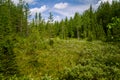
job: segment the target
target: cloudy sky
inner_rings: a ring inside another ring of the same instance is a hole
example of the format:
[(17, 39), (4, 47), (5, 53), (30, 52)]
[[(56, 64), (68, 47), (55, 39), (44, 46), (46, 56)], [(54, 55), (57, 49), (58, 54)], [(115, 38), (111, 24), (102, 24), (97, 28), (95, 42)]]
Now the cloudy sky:
[[(49, 12), (53, 12), (52, 13), (54, 16), (54, 20), (56, 20), (60, 21), (60, 20), (65, 18), (67, 16), (68, 18), (73, 16), (75, 12), (77, 12), (81, 13), (87, 9), (89, 8), (90, 4), (92, 4), (94, 9), (95, 9), (99, 6), (101, 2), (104, 2), (109, 1), (111, 4), (112, 0), (24, 0), (28, 3), (29, 3), (31, 17), (32, 19), (36, 12), (40, 13), (39, 12), (41, 13), (43, 18), (46, 20), (48, 19), (49, 13)], [(18, 3), (19, 0), (12, 0), (15, 2), (13, 3)]]

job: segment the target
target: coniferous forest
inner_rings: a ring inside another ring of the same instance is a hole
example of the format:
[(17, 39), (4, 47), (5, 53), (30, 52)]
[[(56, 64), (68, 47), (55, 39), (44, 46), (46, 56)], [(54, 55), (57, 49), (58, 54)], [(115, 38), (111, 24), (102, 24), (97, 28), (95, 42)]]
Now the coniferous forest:
[(34, 18), (30, 23), (28, 21), (30, 14), (29, 5), (23, 1), (19, 0), (19, 2), (16, 6), (11, 0), (0, 0), (0, 80), (120, 80), (120, 1), (113, 1), (111, 5), (109, 2), (101, 3), (97, 10), (93, 10), (92, 5), (90, 5), (89, 9), (85, 11), (81, 14), (77, 12), (74, 15), (74, 17), (64, 19), (60, 21), (54, 21), (54, 16), (51, 11), (49, 14), (48, 21), (46, 21), (42, 18), (41, 13), (36, 13)]

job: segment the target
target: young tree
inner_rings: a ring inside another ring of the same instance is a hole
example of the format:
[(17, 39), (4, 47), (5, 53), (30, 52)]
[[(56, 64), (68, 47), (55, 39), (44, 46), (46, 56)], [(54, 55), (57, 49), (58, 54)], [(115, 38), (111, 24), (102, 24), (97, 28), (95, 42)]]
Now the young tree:
[(50, 22), (51, 24), (54, 20), (53, 19), (53, 15), (50, 11), (48, 19), (49, 24)]
[(42, 17), (40, 12), (39, 14), (39, 23), (40, 25), (42, 21)]
[(53, 21), (53, 15), (50, 11), (49, 15), (48, 20), (49, 27), (48, 25), (49, 28), (48, 28), (50, 36), (51, 39), (54, 35), (53, 23), (54, 19)]
[(35, 24), (37, 28), (38, 25), (38, 13), (36, 11), (35, 16)]

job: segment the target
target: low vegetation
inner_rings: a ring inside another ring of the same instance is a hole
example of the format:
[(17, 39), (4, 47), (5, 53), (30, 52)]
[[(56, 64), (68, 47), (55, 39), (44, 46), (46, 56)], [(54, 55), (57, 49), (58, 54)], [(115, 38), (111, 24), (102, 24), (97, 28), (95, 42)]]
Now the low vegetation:
[[(95, 41), (89, 42), (85, 40), (75, 40), (77, 39), (64, 40), (57, 38), (51, 39), (53, 42), (52, 46), (51, 44), (50, 46), (50, 40), (44, 40), (45, 42), (44, 44), (42, 42), (42, 46), (43, 45), (45, 46), (41, 48), (39, 46), (41, 43), (40, 40), (37, 44), (30, 42), (29, 43), (29, 39), (27, 40), (19, 41), (15, 46), (14, 51), (16, 55), (16, 60), (20, 74), (25, 76), (21, 77), (23, 78), (13, 76), (12, 78), (17, 80), (22, 79), (20, 80), (25, 79), (31, 80), (32, 79), (37, 80), (41, 79), (46, 80), (57, 80), (55, 79), (62, 80), (73, 80), (88, 79), (107, 80), (111, 79), (115, 80), (115, 79), (119, 80), (120, 79), (119, 74), (120, 76), (120, 45), (117, 45), (113, 43), (107, 43), (99, 41)], [(33, 45), (36, 45), (34, 46), (33, 48)], [(35, 46), (37, 47), (35, 48), (34, 48)]]

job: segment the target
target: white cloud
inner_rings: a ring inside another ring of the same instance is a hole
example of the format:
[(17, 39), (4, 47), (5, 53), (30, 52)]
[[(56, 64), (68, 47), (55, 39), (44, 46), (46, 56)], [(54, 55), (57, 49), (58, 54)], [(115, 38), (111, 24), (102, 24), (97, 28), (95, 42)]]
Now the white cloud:
[(67, 7), (68, 5), (68, 3), (64, 3), (60, 2), (62, 3), (58, 3), (54, 5), (54, 8), (59, 9), (63, 9)]
[(105, 3), (103, 2), (110, 2), (108, 3), (112, 4), (112, 1), (118, 1), (119, 3), (119, 0), (99, 0), (97, 4), (93, 5), (93, 8), (96, 9), (100, 6), (101, 2)]
[(101, 2), (105, 3), (103, 2), (110, 2), (108, 3), (112, 4), (112, 1), (118, 1), (119, 3), (119, 0), (99, 0), (101, 1), (97, 1), (99, 2), (95, 5), (99, 6)]
[(47, 10), (47, 6), (45, 5), (44, 5), (39, 8), (35, 7), (37, 8), (34, 8), (30, 9), (31, 15), (35, 15), (36, 11), (38, 13), (42, 13), (46, 11)]
[(61, 16), (55, 16), (54, 19), (54, 21), (60, 21), (61, 20)]
[(35, 3), (35, 0), (24, 0), (28, 3)]
[(73, 5), (69, 5), (67, 8), (63, 9), (53, 9), (50, 11), (56, 13), (60, 16), (55, 15), (57, 16), (54, 17), (55, 21), (61, 21), (61, 20), (66, 18), (67, 15), (68, 19), (71, 17), (73, 17), (76, 11), (77, 12), (82, 13), (90, 7), (91, 6), (87, 4), (85, 5), (76, 5), (78, 6)]
[(16, 4), (20, 3), (19, 2), (19, 0), (11, 0)]
[[(22, 0), (25, 1), (27, 3), (31, 4), (35, 4), (37, 2), (34, 0)], [(16, 4), (20, 3), (19, 2), (19, 0), (11, 0)]]
[(107, 2), (112, 3), (112, 0), (101, 0), (101, 2)]
[(52, 11), (55, 12), (61, 15), (67, 17), (65, 16), (69, 17), (74, 16), (74, 13), (77, 12), (81, 13), (88, 9), (89, 7), (89, 5), (82, 5), (78, 6), (69, 6), (65, 9), (61, 10), (56, 9)]
[[(48, 10), (47, 6), (45, 5), (42, 6), (38, 8), (39, 7), (31, 8), (30, 11), (30, 16), (29, 20), (31, 21), (35, 16), (36, 13), (42, 13), (46, 11), (47, 10)], [(43, 18), (47, 16), (44, 14), (42, 14)]]
[(99, 6), (101, 2), (105, 3), (103, 2), (109, 2), (111, 5), (112, 1), (113, 0), (100, 0), (99, 2), (98, 0), (98, 4)]

